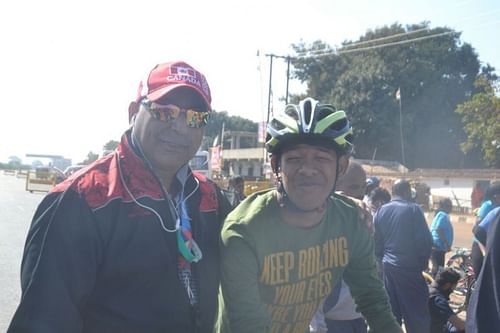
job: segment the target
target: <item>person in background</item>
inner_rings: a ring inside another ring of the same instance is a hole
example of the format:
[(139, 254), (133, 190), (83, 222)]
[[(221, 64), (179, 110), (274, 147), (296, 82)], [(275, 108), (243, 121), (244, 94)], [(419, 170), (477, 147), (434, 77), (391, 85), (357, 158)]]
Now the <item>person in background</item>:
[(488, 229), (485, 254), (483, 266), (476, 279), (476, 286), (472, 293), (470, 301), (467, 309), (466, 328), (466, 333), (484, 333), (497, 332), (500, 327), (500, 230), (500, 214), (497, 210), (495, 214)]
[(438, 272), (434, 280), (431, 284), (430, 288), (428, 304), (431, 317), (431, 328), (430, 333), (449, 333), (453, 332), (460, 333), (464, 333), (465, 325), (465, 321), (459, 317), (457, 315), (450, 307), (449, 302), (450, 295), (456, 287), (461, 277), (459, 273), (451, 268), (445, 268), (439, 272)]
[(477, 224), (494, 208), (500, 205), (500, 182), (496, 182), (492, 184), (487, 190), (485, 195), (484, 200), (479, 209), (477, 215)]
[[(332, 292), (325, 301), (319, 308), (314, 317), (311, 323), (311, 331), (321, 333), (325, 332), (330, 333), (367, 333), (367, 325), (361, 313), (356, 311), (356, 304), (345, 281), (341, 280), (334, 288)], [(350, 159), (349, 165), (345, 173), (339, 176), (337, 187), (337, 192), (357, 199), (362, 200), (365, 192), (366, 174), (364, 170), (360, 164)]]
[(384, 205), (377, 211), (374, 217), (375, 235), (375, 254), (382, 264), (384, 283), (390, 300), (392, 311), (400, 324), (404, 319), (406, 331), (410, 333), (428, 333), (430, 326), (430, 316), (428, 306), (428, 288), (422, 274), (427, 268), (432, 246), (432, 237), (425, 220), (424, 213), (418, 204), (411, 202), (411, 187), (408, 181), (401, 179), (395, 181), (392, 189), (393, 195), (392, 201)]
[(484, 232), (484, 234), (487, 230), (484, 223), (482, 227), (479, 226), (483, 220), (488, 214), (492, 210), (500, 205), (500, 182), (495, 182), (490, 186), (486, 192), (485, 199), (483, 203), (479, 209), (477, 217), (476, 222), (472, 230), (473, 231), (474, 239), (471, 248), (471, 259), (473, 268), (476, 275), (480, 272), (482, 265), (484, 257), (483, 253), (485, 244), (481, 244), (481, 241), (485, 241), (486, 236), (481, 234)]
[(198, 150), (211, 110), (211, 94), (205, 76), (184, 61), (161, 63), (149, 71), (129, 109), (130, 127), (123, 135), (120, 143), (115, 151), (80, 170), (58, 185), (43, 199), (36, 212), (27, 236), (21, 270), (22, 299), (8, 329), (8, 333), (59, 333), (212, 332), (217, 308), (217, 294), (220, 280), (219, 261), (219, 231), (230, 206), (217, 186), (201, 174), (193, 173), (187, 164)]
[[(375, 187), (371, 192), (368, 198), (368, 205), (371, 212), (372, 216), (375, 216), (375, 214), (379, 209), (381, 207), (385, 204), (389, 203), (391, 200), (391, 193), (384, 188), (380, 187)], [(383, 279), (383, 270), (381, 258), (376, 258), (377, 268), (378, 273), (380, 278)]]
[(452, 201), (448, 198), (444, 198), (439, 201), (439, 206), (431, 225), (431, 231), (433, 242), (431, 257), (432, 266), (431, 273), (432, 277), (436, 276), (437, 272), (444, 267), (445, 254), (450, 251), (453, 243), (454, 233), (453, 227), (450, 221), (449, 215), (452, 209)]
[(344, 174), (339, 176), (336, 188), (338, 192), (357, 199), (362, 200), (365, 194), (366, 184), (366, 174), (362, 166), (358, 163), (350, 159), (348, 167)]
[(372, 190), (368, 197), (368, 204), (371, 211), (373, 215), (376, 213), (381, 206), (391, 201), (391, 195), (389, 191), (388, 191), (384, 188), (380, 187), (376, 187), (376, 188)]
[(496, 218), (499, 213), (500, 215), (500, 206), (497, 206), (489, 212), (481, 222), (475, 227), (474, 232), (475, 239), (478, 243), (482, 254), (484, 255), (486, 251), (487, 234), (491, 224)]
[(306, 332), (316, 311), (342, 279), (348, 284), (359, 310), (365, 317), (374, 333), (401, 333), (401, 329), (391, 312), (386, 293), (381, 282), (377, 277), (373, 249), (373, 239), (354, 202), (345, 197), (334, 193), (337, 179), (346, 169), (349, 162), (348, 157), (352, 149), (352, 128), (344, 112), (310, 98), (306, 98), (297, 104), (288, 104), (283, 113), (277, 113), (269, 123), (267, 130), (266, 147), (271, 156), (271, 166), (277, 178), (277, 188), (252, 194), (230, 213), (225, 221), (221, 235), (222, 272), (219, 316), (216, 331), (237, 333), (292, 332)]
[(379, 188), (380, 184), (380, 180), (379, 178), (375, 176), (371, 176), (366, 179), (365, 195), (364, 196), (363, 201), (365, 201), (365, 203), (369, 204), (369, 198), (370, 194), (374, 189)]
[(230, 192), (230, 197), (231, 195), (232, 200), (229, 200), (232, 206), (235, 207), (242, 201), (245, 199), (244, 188), (244, 180), (242, 176), (238, 175), (237, 175), (235, 176), (234, 176), (229, 179), (228, 192)]
[(492, 223), (500, 212), (500, 206), (493, 209), (483, 218), (479, 224), (475, 225), (473, 229), (474, 239), (474, 243), (476, 246), (474, 249), (476, 252), (479, 248), (479, 253), (475, 253), (473, 258), (477, 261), (473, 261), (473, 268), (476, 275), (478, 275), (482, 267), (484, 256), (486, 251), (487, 237), (488, 232)]
[(471, 207), (473, 210), (480, 207), (484, 197), (484, 192), (481, 187), (479, 183), (480, 182), (476, 182), (472, 192), (471, 195)]

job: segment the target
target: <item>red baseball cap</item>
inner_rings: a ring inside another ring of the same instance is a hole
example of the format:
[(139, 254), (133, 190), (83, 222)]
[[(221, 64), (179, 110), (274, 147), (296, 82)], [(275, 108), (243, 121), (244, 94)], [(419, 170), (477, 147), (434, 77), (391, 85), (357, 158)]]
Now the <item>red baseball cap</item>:
[(146, 79), (142, 80), (139, 86), (136, 102), (140, 102), (144, 97), (153, 102), (158, 100), (173, 90), (180, 87), (187, 87), (192, 89), (200, 95), (206, 104), (208, 111), (211, 111), (211, 95), (208, 83), (204, 75), (185, 62), (181, 61), (176, 61), (156, 65), (149, 73)]

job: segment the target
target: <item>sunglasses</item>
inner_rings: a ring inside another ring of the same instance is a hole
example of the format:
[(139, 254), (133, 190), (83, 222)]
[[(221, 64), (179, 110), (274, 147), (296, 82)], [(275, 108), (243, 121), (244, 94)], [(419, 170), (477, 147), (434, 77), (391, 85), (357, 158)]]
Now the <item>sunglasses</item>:
[(170, 123), (176, 120), (183, 111), (186, 116), (186, 125), (191, 128), (199, 128), (203, 127), (207, 124), (210, 117), (210, 112), (205, 112), (199, 111), (192, 109), (183, 109), (176, 105), (172, 104), (165, 105), (154, 103), (148, 103), (144, 102), (140, 104), (142, 104), (150, 113), (154, 118), (162, 122)]

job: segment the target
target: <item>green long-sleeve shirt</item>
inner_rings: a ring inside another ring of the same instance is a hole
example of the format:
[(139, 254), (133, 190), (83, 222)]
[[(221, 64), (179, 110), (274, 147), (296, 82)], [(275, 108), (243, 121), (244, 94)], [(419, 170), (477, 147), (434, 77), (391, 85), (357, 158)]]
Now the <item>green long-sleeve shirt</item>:
[(357, 208), (342, 196), (334, 196), (329, 200), (326, 214), (318, 225), (311, 228), (299, 228), (282, 222), (279, 217), (279, 208), (274, 189), (254, 194), (241, 204), (227, 217), (222, 232), (222, 279), (219, 315), (216, 332), (244, 332), (306, 332), (315, 312), (342, 277), (349, 286), (358, 308), (367, 320), (372, 332), (389, 333), (400, 332), (399, 326), (393, 317), (382, 282), (378, 279), (373, 251), (373, 240), (367, 227), (358, 220)]

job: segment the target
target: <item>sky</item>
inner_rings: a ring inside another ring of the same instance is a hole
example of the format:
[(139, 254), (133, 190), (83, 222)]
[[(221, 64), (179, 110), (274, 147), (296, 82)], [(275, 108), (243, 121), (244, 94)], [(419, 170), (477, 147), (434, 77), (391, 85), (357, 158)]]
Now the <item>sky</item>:
[[(2, 103), (0, 130), (0, 162), (8, 162), (10, 156), (19, 156), (25, 164), (31, 161), (25, 154), (60, 154), (78, 163), (85, 159), (89, 151), (101, 154), (103, 145), (111, 140), (119, 140), (128, 125), (128, 104), (135, 98), (139, 82), (155, 64), (173, 60), (184, 60), (205, 74), (212, 91), (213, 109), (256, 121), (266, 120), (269, 76), (269, 54), (286, 56), (293, 54), (291, 46), (300, 42), (311, 43), (319, 39), (335, 48), (346, 40), (356, 40), (368, 30), (398, 22), (404, 25), (429, 21), (432, 27), (445, 26), (462, 32), (461, 40), (472, 45), (483, 63), (489, 63), (500, 71), (500, 44), (497, 39), (500, 28), (500, 0), (421, 0), (417, 1), (387, 0), (375, 1), (347, 0), (274, 0), (231, 1), (221, 0), (181, 0), (104, 1), (100, 0), (21, 0), (1, 2), (0, 8), (0, 96)], [(275, 110), (283, 107), (286, 81), (286, 63), (280, 59), (274, 59), (272, 78), (273, 96), (272, 103)], [(303, 92), (305, 87), (293, 79), (289, 89), (291, 94)]]

